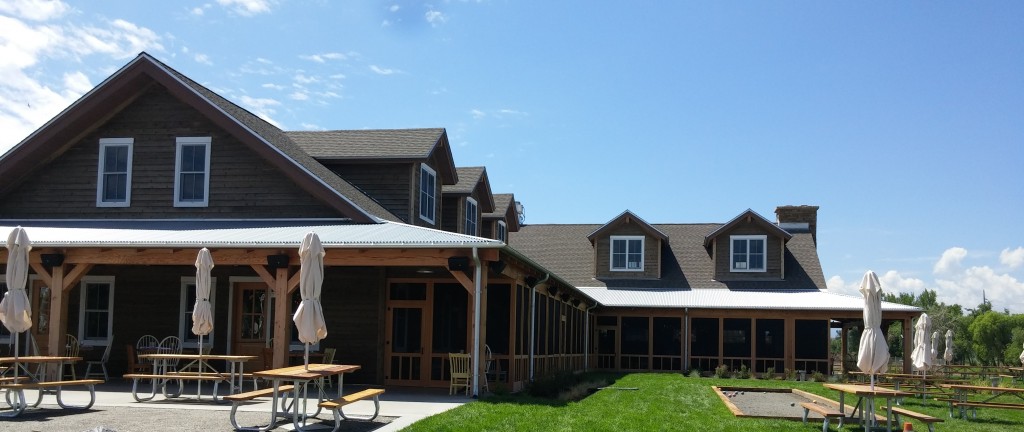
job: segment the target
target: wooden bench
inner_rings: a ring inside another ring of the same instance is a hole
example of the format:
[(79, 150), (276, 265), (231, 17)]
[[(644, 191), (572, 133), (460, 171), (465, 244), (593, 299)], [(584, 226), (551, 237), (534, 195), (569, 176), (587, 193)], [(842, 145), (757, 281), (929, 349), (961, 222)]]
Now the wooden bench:
[[(83, 379), (79, 380), (53, 381), (29, 382), (15, 382), (7, 381), (0, 384), (0, 389), (17, 392), (18, 400), (12, 404), (13, 411), (2, 416), (9, 417), (13, 417), (21, 414), (28, 405), (24, 395), (24, 390), (29, 389), (34, 389), (38, 390), (55, 388), (58, 405), (62, 408), (69, 409), (86, 409), (91, 408), (95, 401), (95, 385), (104, 383), (104, 380), (92, 379)], [(64, 403), (62, 399), (62, 391), (64, 387), (70, 387), (72, 386), (84, 386), (88, 389), (90, 396), (89, 402), (85, 405), (78, 406)], [(38, 392), (37, 400), (31, 405), (34, 407), (39, 405), (41, 401), (43, 391)]]
[(892, 412), (895, 416), (895, 420), (898, 426), (902, 423), (900, 419), (901, 416), (915, 419), (927, 424), (929, 432), (934, 432), (934, 423), (943, 422), (944, 420), (939, 418), (898, 407), (893, 407)]
[[(221, 398), (232, 403), (229, 419), (232, 426), (236, 431), (239, 430), (265, 429), (261, 427), (255, 428), (249, 428), (241, 427), (237, 424), (236, 415), (238, 407), (244, 402), (250, 401), (257, 398), (264, 397), (273, 396), (274, 388), (267, 388), (238, 393)], [(283, 385), (278, 388), (279, 395), (290, 393), (294, 390), (294, 385)], [(282, 415), (286, 415), (289, 410), (285, 406), (285, 399), (282, 397), (281, 404)]]
[(1024, 404), (989, 402), (959, 402), (954, 400), (949, 402), (950, 404), (950, 416), (953, 417), (953, 408), (970, 408), (972, 414), (972, 418), (977, 418), (977, 408), (981, 407), (986, 408), (1011, 409), (1014, 410), (1024, 410)]
[[(383, 389), (366, 389), (355, 393), (348, 394), (336, 399), (321, 402), (318, 407), (329, 409), (333, 412), (335, 421), (335, 426), (332, 432), (336, 432), (340, 427), (342, 420), (356, 419), (359, 420), (372, 421), (378, 416), (380, 407), (379, 396), (386, 391)], [(351, 403), (370, 398), (373, 400), (375, 409), (371, 416), (359, 417), (346, 416), (343, 412), (343, 407)]]
[[(214, 382), (213, 395), (214, 401), (218, 400), (218, 387), (220, 383), (230, 381), (227, 376), (216, 374), (194, 374), (176, 372), (165, 374), (124, 374), (123, 378), (133, 380), (132, 391), (133, 398), (139, 402), (144, 402), (153, 399), (156, 393), (157, 382), (161, 380), (164, 396), (168, 398), (172, 398), (180, 396), (183, 385), (179, 386), (178, 392), (173, 394), (168, 394), (166, 390), (166, 383), (169, 381), (178, 381), (182, 384), (185, 381), (210, 382)], [(140, 398), (137, 393), (137, 387), (140, 380), (152, 380), (153, 387), (150, 397)]]
[(800, 404), (803, 408), (803, 422), (807, 423), (810, 410), (824, 417), (822, 431), (827, 432), (831, 418), (839, 418), (839, 423), (838, 428), (842, 429), (844, 418), (844, 414), (829, 406), (821, 405), (811, 402), (804, 402)]

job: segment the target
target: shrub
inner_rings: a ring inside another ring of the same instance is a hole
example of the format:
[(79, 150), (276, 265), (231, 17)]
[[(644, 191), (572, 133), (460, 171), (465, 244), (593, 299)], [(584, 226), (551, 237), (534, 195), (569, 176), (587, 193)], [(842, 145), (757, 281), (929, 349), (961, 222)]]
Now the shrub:
[(774, 367), (768, 367), (764, 373), (763, 372), (762, 378), (768, 380), (773, 379), (775, 376), (775, 371)]
[(786, 380), (796, 380), (797, 378), (797, 373), (795, 370), (785, 369), (784, 372), (784, 376)]
[(730, 377), (730, 371), (728, 365), (720, 365), (714, 369), (714, 376), (717, 378), (726, 378)]
[(816, 382), (825, 382), (826, 380), (825, 376), (819, 371), (814, 371), (811, 376), (811, 381)]
[(692, 378), (701, 378), (701, 372), (698, 368), (694, 368), (690, 370), (689, 376)]
[(748, 379), (752, 376), (748, 368), (745, 364), (742, 364), (738, 371), (736, 371), (735, 376), (736, 378), (743, 379)]

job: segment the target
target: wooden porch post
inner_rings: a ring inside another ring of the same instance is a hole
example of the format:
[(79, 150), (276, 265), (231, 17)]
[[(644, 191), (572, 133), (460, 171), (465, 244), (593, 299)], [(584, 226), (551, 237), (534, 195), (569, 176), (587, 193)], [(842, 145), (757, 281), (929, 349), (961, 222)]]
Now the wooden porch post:
[(846, 366), (846, 359), (848, 351), (848, 335), (849, 323), (844, 322), (841, 327), (841, 344), (840, 355), (841, 371), (844, 375), (848, 372)]
[(275, 283), (273, 287), (275, 295), (274, 338), (272, 345), (273, 355), (273, 367), (278, 368), (285, 367), (287, 362), (287, 354), (290, 341), (289, 322), (291, 321), (290, 300), (288, 281), (288, 268), (277, 268), (276, 271)]
[(60, 355), (58, 347), (63, 346), (65, 336), (67, 332), (67, 317), (69, 290), (64, 290), (64, 265), (53, 267), (49, 283), (50, 306), (49, 317), (50, 319), (48, 337), (48, 353), (39, 353), (46, 355)]
[(784, 369), (795, 371), (795, 345), (796, 343), (795, 318), (786, 318), (784, 322), (785, 345), (784, 348)]
[(910, 318), (905, 318), (902, 320), (903, 324), (903, 373), (907, 374), (911, 373), (911, 366), (912, 362), (911, 355), (912, 351), (910, 334), (912, 330)]

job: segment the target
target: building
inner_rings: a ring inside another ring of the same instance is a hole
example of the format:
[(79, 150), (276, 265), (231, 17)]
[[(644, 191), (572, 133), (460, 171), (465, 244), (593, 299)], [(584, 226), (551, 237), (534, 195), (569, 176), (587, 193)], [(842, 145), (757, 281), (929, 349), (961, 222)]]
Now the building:
[[(300, 348), (290, 318), (298, 299), (298, 246), (305, 232), (317, 232), (327, 251), (322, 299), (329, 335), (316, 347), (337, 347), (337, 362), (362, 365), (353, 381), (388, 385), (447, 386), (447, 353), (473, 352), (476, 371), (483, 371), (486, 345), (503, 384), (516, 391), (539, 374), (575, 370), (591, 366), (653, 369), (651, 359), (631, 359), (636, 348), (626, 344), (608, 358), (609, 346), (587, 335), (607, 335), (613, 318), (617, 334), (635, 336), (634, 316), (677, 317), (680, 325), (712, 331), (700, 313), (651, 303), (638, 315), (611, 296), (609, 286), (590, 283), (573, 269), (547, 259), (542, 244), (527, 240), (545, 226), (523, 226), (521, 207), (511, 194), (492, 194), (485, 167), (456, 167), (445, 129), (290, 132), (279, 129), (143, 52), (0, 158), (0, 230), (24, 226), (32, 241), (30, 291), (36, 325), (29, 331), (42, 353), (64, 345), (66, 333), (74, 335), (86, 346), (129, 345), (143, 335), (176, 336), (194, 350), (199, 342), (189, 331), (194, 292), (195, 256), (203, 246), (212, 250), (214, 331), (203, 343), (216, 352), (262, 355), (269, 349), (274, 366), (286, 364), (290, 350)], [(625, 255), (608, 255), (631, 275), (637, 274), (634, 240), (643, 237), (642, 279), (655, 280), (677, 273), (692, 278), (689, 267), (673, 264), (676, 255), (662, 252), (686, 243), (628, 213), (590, 234), (594, 250), (617, 249), (620, 235), (628, 235)], [(756, 225), (768, 233), (768, 266), (789, 266), (790, 230), (758, 219)], [(704, 248), (715, 251), (718, 240), (742, 227), (726, 223)], [(110, 363), (114, 371), (127, 364), (126, 350), (116, 349)], [(797, 269), (772, 267), (771, 274), (789, 280)], [(800, 270), (820, 289), (820, 271)], [(683, 358), (709, 357), (696, 352), (671, 361), (683, 367)], [(812, 253), (796, 267), (818, 265)], [(615, 271), (600, 277), (626, 283)]]

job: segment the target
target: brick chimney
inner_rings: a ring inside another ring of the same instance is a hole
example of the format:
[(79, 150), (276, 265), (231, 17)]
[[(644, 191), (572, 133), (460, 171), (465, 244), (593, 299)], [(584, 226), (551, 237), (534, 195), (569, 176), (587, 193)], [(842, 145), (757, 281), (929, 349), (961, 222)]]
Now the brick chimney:
[(777, 221), (779, 224), (790, 223), (807, 223), (809, 231), (812, 236), (812, 240), (816, 243), (817, 212), (820, 206), (802, 205), (798, 206), (780, 206), (776, 208)]

